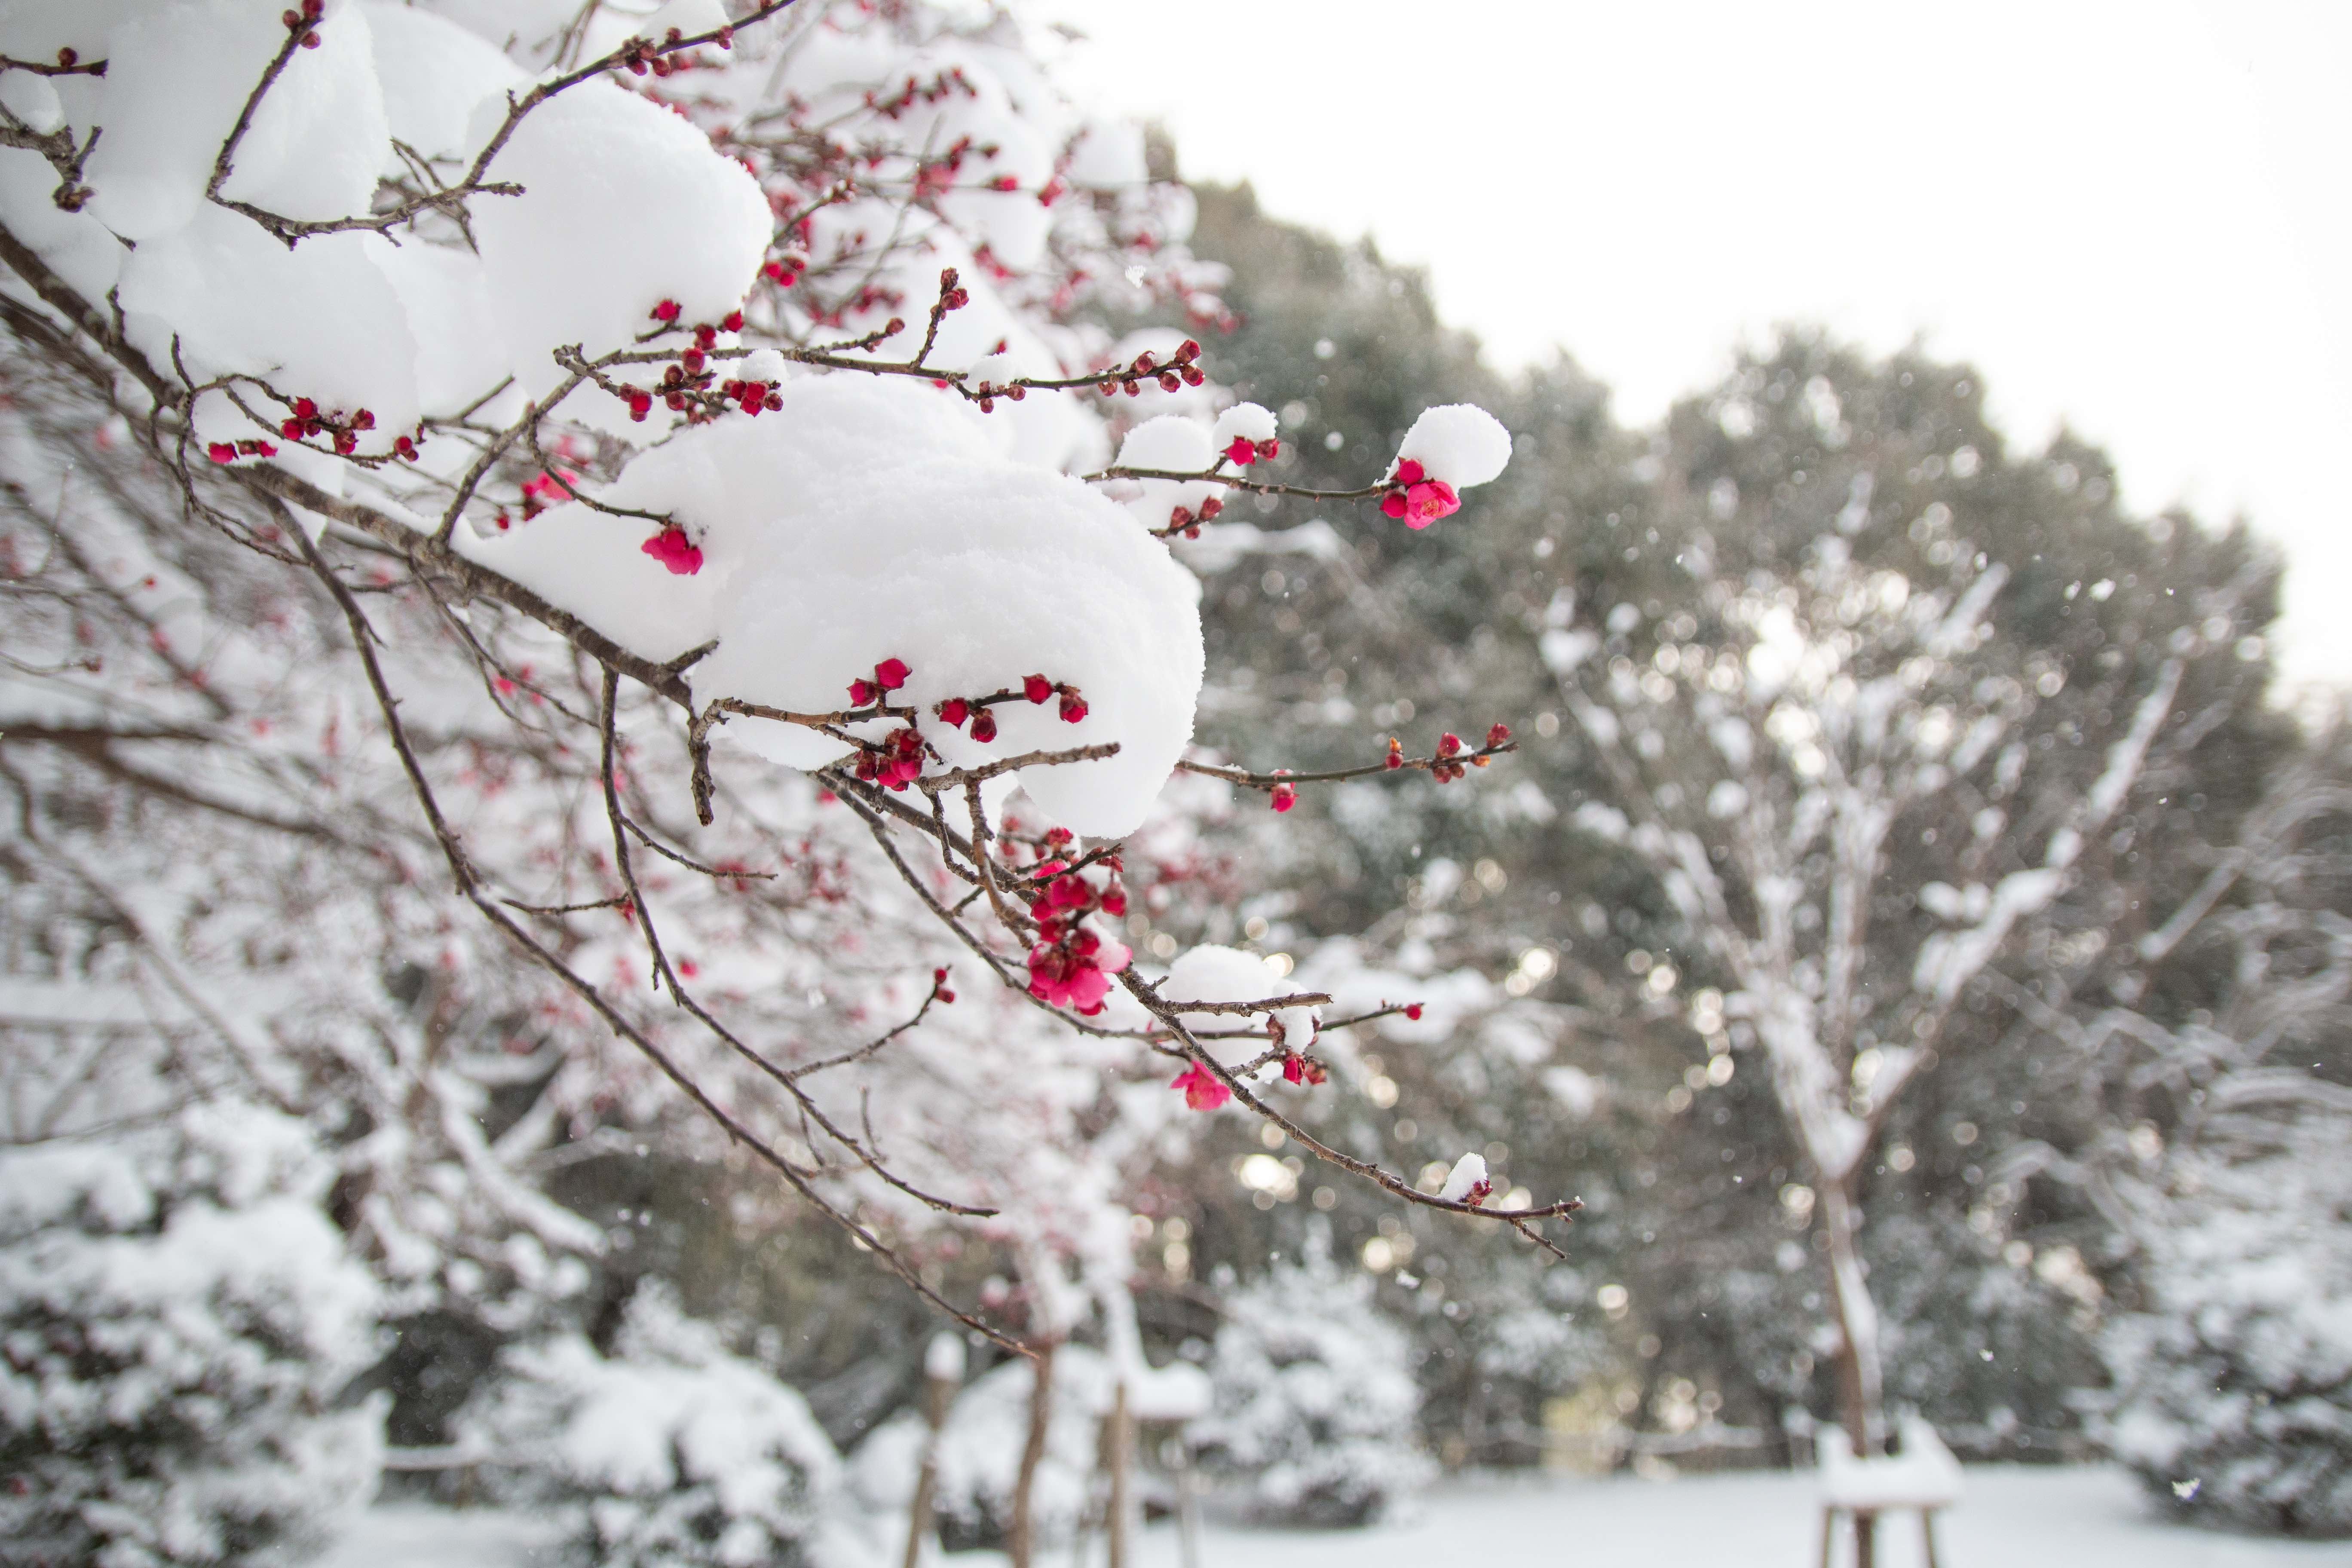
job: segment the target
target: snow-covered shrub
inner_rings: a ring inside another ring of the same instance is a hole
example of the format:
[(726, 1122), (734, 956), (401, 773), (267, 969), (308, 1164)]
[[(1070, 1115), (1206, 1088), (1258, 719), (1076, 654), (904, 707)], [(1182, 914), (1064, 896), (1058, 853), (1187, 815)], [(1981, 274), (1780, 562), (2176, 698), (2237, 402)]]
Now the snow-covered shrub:
[[(943, 1541), (952, 1548), (999, 1544), (1005, 1537), (1027, 1431), (1034, 1366), (1025, 1359), (1007, 1360), (972, 1382), (958, 1397), (941, 1431), (938, 1451), (935, 1510)], [(1112, 1399), (1113, 1372), (1104, 1354), (1088, 1346), (1063, 1344), (1053, 1353), (1052, 1404), (1045, 1450), (1034, 1483), (1033, 1508), (1040, 1544), (1067, 1540), (1082, 1517), (1097, 1459), (1100, 1422)], [(915, 1446), (886, 1426), (867, 1440), (873, 1458), (860, 1450), (861, 1479), (877, 1496), (911, 1490), (911, 1463), (897, 1460), (908, 1478), (902, 1486), (883, 1479), (892, 1452), (913, 1456)]]
[(1325, 1526), (1366, 1524), (1427, 1479), (1433, 1468), (1415, 1442), (1418, 1397), (1407, 1337), (1375, 1308), (1370, 1278), (1335, 1264), (1324, 1247), (1310, 1247), (1303, 1263), (1284, 1263), (1228, 1298), (1211, 1369), (1215, 1398), (1213, 1413), (1194, 1428), (1212, 1469), (1240, 1484), (1249, 1515), (1264, 1522)]
[(517, 1348), (506, 1356), (508, 1377), (477, 1418), (477, 1430), (496, 1454), (524, 1470), (523, 1493), (582, 1505), (566, 1543), (567, 1560), (595, 1568), (683, 1568), (697, 1563), (738, 1568), (844, 1568), (865, 1561), (856, 1540), (831, 1516), (843, 1469), (838, 1456), (801, 1395), (752, 1362), (730, 1352), (712, 1326), (683, 1316), (668, 1287), (649, 1280), (634, 1298), (610, 1357), (576, 1334)]
[(2256, 1529), (2335, 1536), (2352, 1535), (2352, 1171), (2343, 1155), (2347, 1127), (2342, 1119), (2311, 1119), (2286, 1128), (2254, 1157), (2233, 1160), (2202, 1151), (2181, 1158), (2172, 1171), (2163, 1223), (2147, 1226), (2143, 1310), (2116, 1320), (2103, 1346), (2119, 1390), (2106, 1419), (2106, 1443), (2166, 1504), (2189, 1516)]
[(109, 1142), (60, 1142), (0, 1151), (0, 1562), (98, 1563), (109, 1568), (241, 1563), (265, 1548), (300, 1550), (327, 1539), (345, 1510), (373, 1497), (381, 1457), (381, 1405), (334, 1406), (337, 1394), (373, 1355), (376, 1289), (319, 1207), (330, 1173), (299, 1122), (247, 1105), (197, 1106), (171, 1126)]

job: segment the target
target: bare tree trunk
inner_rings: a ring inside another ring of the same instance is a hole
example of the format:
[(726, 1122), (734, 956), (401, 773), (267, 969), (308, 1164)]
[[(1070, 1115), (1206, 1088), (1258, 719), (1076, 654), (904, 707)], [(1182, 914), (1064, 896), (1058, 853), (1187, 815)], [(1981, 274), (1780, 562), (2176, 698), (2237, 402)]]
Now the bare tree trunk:
[[(1870, 1296), (1858, 1247), (1860, 1215), (1852, 1195), (1852, 1175), (1823, 1185), (1822, 1194), (1834, 1307), (1843, 1342), (1837, 1358), (1842, 1420), (1857, 1458), (1877, 1458), (1884, 1450), (1883, 1374), (1875, 1306)], [(1855, 1568), (1874, 1568), (1875, 1516), (1858, 1510), (1853, 1516), (1856, 1547)]]
[(1038, 1347), (1033, 1363), (1034, 1375), (1027, 1435), (1016, 1479), (1007, 1545), (1011, 1568), (1032, 1568), (1034, 1545), (1034, 1484), (1045, 1450), (1050, 1421), (1055, 1344), (1050, 1340)]

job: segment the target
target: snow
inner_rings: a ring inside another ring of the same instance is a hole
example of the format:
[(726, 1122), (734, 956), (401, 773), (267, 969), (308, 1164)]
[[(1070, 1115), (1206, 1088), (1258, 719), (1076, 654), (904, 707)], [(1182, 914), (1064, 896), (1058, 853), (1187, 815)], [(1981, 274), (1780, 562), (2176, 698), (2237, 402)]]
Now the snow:
[(925, 1376), (930, 1380), (961, 1383), (965, 1374), (966, 1356), (963, 1341), (958, 1334), (943, 1331), (934, 1336), (927, 1346), (924, 1360)]
[(374, 53), (390, 135), (429, 159), (469, 159), (477, 144), (470, 137), (472, 113), (483, 100), (520, 87), (526, 78), (501, 52), (460, 26), (428, 13), (385, 0), (369, 0), (360, 6), (373, 35)]
[[(1203, 472), (1216, 464), (1216, 450), (1209, 429), (1181, 414), (1165, 414), (1144, 421), (1128, 432), (1118, 449), (1118, 467), (1182, 473)], [(1128, 507), (1149, 530), (1169, 528), (1179, 507), (1197, 517), (1205, 500), (1224, 496), (1224, 487), (1203, 480), (1144, 479), (1122, 481), (1123, 490), (1133, 494)]]
[[(1590, 1480), (1469, 1478), (1444, 1481), (1402, 1519), (1367, 1530), (1250, 1530), (1213, 1523), (1204, 1532), (1202, 1561), (1224, 1568), (1430, 1568), (1458, 1563), (1712, 1568), (1727, 1563), (1813, 1562), (1820, 1521), (1809, 1476), (1760, 1470), (1652, 1481), (1625, 1477)], [(2112, 1467), (1969, 1467), (1966, 1503), (1937, 1517), (1938, 1556), (1946, 1564), (2063, 1563), (2068, 1568), (2305, 1568), (2345, 1560), (2342, 1543), (2286, 1542), (2187, 1528), (2154, 1517), (2126, 1474)], [(381, 1505), (318, 1568), (552, 1568), (551, 1522), (498, 1510), (455, 1511), (403, 1502)], [(1881, 1527), (1878, 1555), (1885, 1568), (1917, 1568), (1922, 1561), (1917, 1528), (1906, 1521)], [(1176, 1568), (1181, 1560), (1174, 1524), (1161, 1521), (1141, 1533), (1138, 1568)], [(957, 1568), (1001, 1568), (1003, 1553), (972, 1551), (943, 1559)]]
[(1509, 433), (1494, 416), (1473, 405), (1459, 404), (1428, 408), (1417, 418), (1399, 447), (1397, 461), (1418, 460), (1430, 479), (1446, 482), (1458, 489), (1485, 484), (1500, 476), (1512, 452)]
[[(609, 504), (672, 515), (705, 552), (696, 575), (673, 576), (641, 553), (656, 525), (568, 502), (503, 535), (460, 538), (466, 554), (532, 588), (647, 658), (665, 660), (715, 638), (718, 649), (688, 672), (698, 701), (726, 695), (797, 712), (832, 711), (847, 705), (849, 684), (895, 657), (912, 671), (897, 700), (918, 707), (923, 734), (954, 767), (1024, 753), (1115, 742), (1114, 757), (1022, 770), (1022, 782), (1041, 812), (1076, 833), (1116, 837), (1138, 827), (1190, 738), (1203, 663), (1195, 580), (1107, 500), (1074, 479), (999, 457), (973, 413), (950, 395), (903, 382), (829, 375), (786, 384), (779, 412), (698, 427), (639, 458), (601, 498)], [(999, 738), (984, 745), (929, 713), (940, 700), (1015, 689), (1033, 672), (1078, 688), (1089, 708), (1081, 722), (1064, 722), (1056, 702), (998, 704)], [(846, 754), (839, 741), (772, 721), (737, 718), (718, 732), (732, 743), (792, 767), (817, 767)]]
[[(713, 150), (705, 135), (682, 117), (605, 81), (583, 84), (542, 104), (524, 120), (488, 167), (488, 178), (523, 184), (523, 196), (485, 198), (473, 205), (474, 226), (492, 301), (517, 376), (534, 396), (551, 390), (564, 377), (551, 353), (563, 345), (581, 345), (591, 358), (624, 347), (654, 324), (650, 312), (666, 299), (679, 303), (683, 323), (717, 323), (740, 305), (764, 257), (773, 228), (768, 203), (748, 171)], [(474, 119), (475, 142), (485, 140), (504, 111), (503, 101), (480, 105)]]
[(1475, 1186), (1487, 1180), (1487, 1170), (1484, 1157), (1476, 1152), (1465, 1152), (1453, 1166), (1437, 1195), (1447, 1202), (1465, 1202)]
[[(142, 242), (123, 263), (121, 297), (133, 338), (160, 363), (169, 365), (174, 336), (190, 372), (200, 379), (230, 371), (266, 378), (286, 397), (310, 396), (324, 410), (373, 411), (378, 426), (365, 449), (382, 451), (392, 435), (415, 425), (420, 412), (413, 372), (417, 352), (399, 295), (372, 258), (390, 246), (376, 237), (347, 233), (313, 237), (290, 251), (243, 215), (208, 204), (184, 227)], [(275, 436), (236, 411), (225, 397), (212, 397), (199, 421), (199, 436), (207, 440)], [(277, 409), (247, 387), (245, 400), (267, 416)]]
[(1278, 418), (1273, 412), (1255, 403), (1241, 402), (1224, 410), (1216, 418), (1211, 437), (1212, 447), (1217, 451), (1223, 452), (1237, 437), (1261, 443), (1276, 439), (1278, 435)]
[(1964, 1482), (1960, 1465), (1927, 1423), (1915, 1415), (1900, 1422), (1902, 1453), (1894, 1456), (1857, 1459), (1843, 1431), (1832, 1426), (1819, 1433), (1819, 1492), (1824, 1505), (1856, 1510), (1877, 1511), (1895, 1509), (1948, 1508), (1960, 1501)]
[[(141, 8), (106, 38), (108, 66), (97, 116), (106, 131), (86, 170), (96, 193), (88, 212), (120, 235), (141, 243), (184, 227), (202, 207), (216, 154), (286, 34), (277, 0), (181, 0)], [(355, 6), (334, 5), (318, 28), (321, 46), (299, 50), (259, 107), (239, 145), (223, 195), (292, 219), (320, 220), (366, 213), (387, 149), (387, 132), (367, 21)]]
[[(1173, 1002), (1243, 1003), (1297, 994), (1302, 988), (1264, 956), (1226, 946), (1206, 943), (1189, 950), (1175, 960), (1159, 989), (1163, 999)], [(1321, 1008), (1296, 1006), (1276, 1010), (1273, 1016), (1282, 1025), (1288, 1047), (1301, 1051), (1316, 1038)], [(1242, 1020), (1229, 1016), (1195, 1015), (1194, 1026), (1213, 1030), (1238, 1026)], [(1227, 1047), (1229, 1055), (1255, 1055), (1263, 1045), (1258, 1040), (1209, 1042)]]

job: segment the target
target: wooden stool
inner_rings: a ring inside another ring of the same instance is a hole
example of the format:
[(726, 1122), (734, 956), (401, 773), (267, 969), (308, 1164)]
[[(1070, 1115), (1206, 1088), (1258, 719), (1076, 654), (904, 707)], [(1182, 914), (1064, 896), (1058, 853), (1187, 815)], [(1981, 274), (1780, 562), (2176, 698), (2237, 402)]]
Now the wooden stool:
[(1909, 1510), (1920, 1516), (1927, 1568), (1939, 1568), (1934, 1527), (1935, 1513), (1958, 1502), (1963, 1487), (1960, 1465), (1927, 1423), (1913, 1415), (1900, 1422), (1901, 1452), (1890, 1457), (1864, 1459), (1854, 1457), (1850, 1439), (1840, 1426), (1824, 1426), (1817, 1436), (1817, 1473), (1822, 1508), (1821, 1565), (1831, 1568), (1838, 1516), (1848, 1515), (1855, 1521), (1857, 1542), (1882, 1513)]

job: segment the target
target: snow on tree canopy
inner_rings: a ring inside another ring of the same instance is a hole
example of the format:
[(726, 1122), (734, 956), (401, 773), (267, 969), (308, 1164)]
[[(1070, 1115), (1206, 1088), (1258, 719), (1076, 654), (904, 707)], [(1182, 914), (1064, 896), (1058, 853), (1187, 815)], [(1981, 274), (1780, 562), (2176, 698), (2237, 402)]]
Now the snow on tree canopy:
[[(569, 502), (506, 534), (460, 541), (465, 553), (544, 595), (646, 658), (664, 661), (716, 638), (718, 648), (687, 673), (699, 701), (727, 696), (799, 713), (845, 708), (851, 684), (894, 658), (909, 671), (895, 700), (919, 710), (919, 729), (951, 766), (968, 766), (1024, 752), (1118, 743), (1111, 758), (1024, 770), (1022, 782), (1041, 810), (1076, 833), (1116, 837), (1137, 827), (1190, 738), (1203, 663), (1195, 582), (1113, 504), (1073, 479), (999, 457), (974, 414), (919, 385), (834, 375), (787, 384), (775, 414), (694, 428), (639, 458), (602, 497), (604, 504), (669, 514), (704, 552), (698, 573), (673, 576), (645, 558), (644, 544), (658, 525)], [(1083, 693), (1086, 716), (1068, 723), (1056, 702), (996, 704), (997, 739), (985, 744), (932, 713), (935, 703), (1014, 689), (1034, 673)], [(814, 768), (839, 760), (850, 748), (815, 731), (758, 718), (736, 718), (718, 732), (744, 748), (791, 767)], [(879, 721), (857, 729), (877, 739), (895, 726)]]
[(1494, 416), (1473, 405), (1458, 404), (1428, 408), (1416, 420), (1398, 449), (1398, 461), (1418, 461), (1429, 478), (1460, 489), (1488, 483), (1501, 475), (1512, 453), (1509, 433)]

